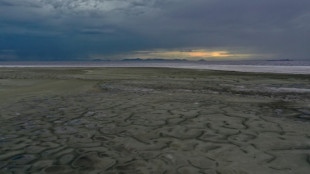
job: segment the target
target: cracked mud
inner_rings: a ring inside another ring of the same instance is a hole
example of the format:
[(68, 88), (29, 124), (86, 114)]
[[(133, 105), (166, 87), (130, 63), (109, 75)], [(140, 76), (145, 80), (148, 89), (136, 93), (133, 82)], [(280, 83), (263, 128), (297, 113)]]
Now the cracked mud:
[[(310, 76), (264, 74), (193, 70), (150, 68), (23, 68), (1, 68), (0, 73), (0, 120), (0, 173), (76, 173), (137, 174), (141, 173), (164, 174), (186, 174), (195, 173), (218, 174), (286, 173), (307, 174), (310, 170), (310, 94), (306, 89), (310, 89)], [(276, 88), (293, 90), (276, 90)], [(297, 93), (295, 89), (303, 89)]]

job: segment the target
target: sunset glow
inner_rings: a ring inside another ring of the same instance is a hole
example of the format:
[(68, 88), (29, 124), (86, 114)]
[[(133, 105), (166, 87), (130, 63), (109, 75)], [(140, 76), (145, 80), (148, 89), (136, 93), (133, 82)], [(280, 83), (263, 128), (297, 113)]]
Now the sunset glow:
[(240, 54), (242, 53), (235, 54), (231, 53), (228, 51), (211, 51), (200, 49), (196, 49), (198, 50), (182, 51), (172, 51), (166, 50), (146, 51), (138, 51), (126, 57), (132, 58), (151, 59), (161, 58), (159, 59), (187, 59), (191, 60), (206, 59), (213, 59), (218, 60), (225, 59), (223, 60), (238, 59), (244, 59), (252, 57), (254, 55), (248, 54)]

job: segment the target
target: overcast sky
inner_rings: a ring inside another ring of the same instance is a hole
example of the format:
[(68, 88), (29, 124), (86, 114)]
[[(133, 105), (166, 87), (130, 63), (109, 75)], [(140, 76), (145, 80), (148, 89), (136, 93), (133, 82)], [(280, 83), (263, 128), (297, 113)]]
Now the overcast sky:
[(310, 0), (178, 0), (0, 0), (0, 60), (81, 60), (104, 59), (145, 58), (186, 59), (228, 60), (249, 59), (283, 59), (310, 60)]

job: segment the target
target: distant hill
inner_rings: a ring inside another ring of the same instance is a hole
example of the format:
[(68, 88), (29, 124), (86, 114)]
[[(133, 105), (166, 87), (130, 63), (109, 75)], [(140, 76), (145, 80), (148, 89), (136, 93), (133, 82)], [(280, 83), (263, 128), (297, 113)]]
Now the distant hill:
[(179, 62), (177, 61), (182, 62), (186, 62), (189, 60), (183, 59), (146, 59), (137, 58), (133, 59), (123, 59), (120, 61), (137, 61), (141, 62), (139, 61), (144, 62), (148, 61), (146, 62), (151, 61), (163, 61), (168, 62), (166, 61), (171, 62), (171, 61), (175, 62)]
[(269, 60), (265, 60), (268, 61), (292, 61), (294, 60), (286, 59), (276, 59), (272, 60), (273, 59)]

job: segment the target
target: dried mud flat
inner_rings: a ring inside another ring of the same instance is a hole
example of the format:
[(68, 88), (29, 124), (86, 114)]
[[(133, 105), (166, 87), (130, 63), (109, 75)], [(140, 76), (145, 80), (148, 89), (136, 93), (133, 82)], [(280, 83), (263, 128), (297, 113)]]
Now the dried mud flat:
[(219, 174), (286, 173), (307, 174), (310, 170), (310, 75), (284, 75), (198, 70), (151, 68), (1, 68), (0, 73), (0, 173), (69, 173), (138, 174), (142, 173), (163, 174), (186, 174), (194, 173)]

